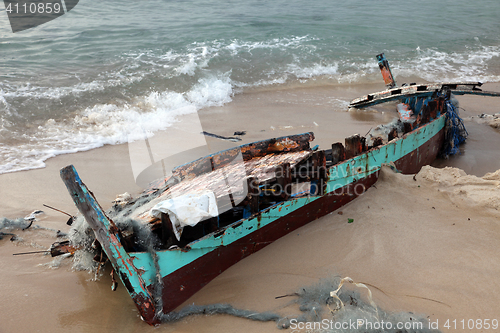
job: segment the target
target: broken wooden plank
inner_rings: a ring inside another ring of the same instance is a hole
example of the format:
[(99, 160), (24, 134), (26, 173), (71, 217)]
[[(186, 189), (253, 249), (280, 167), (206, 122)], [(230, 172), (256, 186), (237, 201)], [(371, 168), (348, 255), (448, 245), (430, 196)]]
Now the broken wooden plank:
[(380, 137), (376, 137), (373, 139), (373, 143), (372, 148), (374, 148), (380, 146), (384, 144), (384, 140)]
[(322, 195), (325, 193), (328, 175), (326, 164), (326, 157), (323, 151), (315, 152), (312, 158), (313, 162), (313, 173), (311, 178), (311, 182), (316, 184), (317, 188), (312, 194), (318, 195)]
[(352, 100), (349, 107), (361, 108), (391, 101), (414, 97), (418, 98), (423, 97), (429, 97), (438, 92), (448, 89), (455, 95), (463, 95), (468, 94), (495, 97), (500, 97), (500, 93), (497, 92), (484, 91), (476, 87), (483, 84), (480, 82), (473, 82), (469, 83), (465, 82), (456, 82), (458, 83), (425, 84), (404, 86), (370, 94)]
[(332, 144), (332, 164), (334, 165), (345, 160), (346, 156), (345, 155), (345, 149), (343, 144), (339, 142)]
[(282, 153), (302, 151), (311, 149), (309, 142), (314, 140), (314, 133), (309, 132), (302, 134), (287, 136), (254, 142), (229, 149), (207, 156), (186, 164), (177, 167), (172, 171), (174, 175), (178, 175), (183, 179), (190, 179), (203, 174), (223, 167), (233, 162), (240, 154), (244, 162), (256, 157), (261, 157), (273, 153)]
[(358, 133), (354, 135), (345, 139), (345, 159), (349, 159), (358, 155), (363, 152), (363, 142), (361, 137)]
[(392, 128), (390, 132), (388, 134), (388, 141), (392, 141), (393, 139), (398, 138), (398, 132), (396, 128)]
[(259, 195), (260, 197), (259, 183), (258, 179), (252, 176), (247, 179), (248, 192), (247, 196), (249, 200), (250, 212), (252, 215), (258, 213), (259, 211)]
[(135, 303), (143, 319), (149, 324), (153, 325), (157, 323), (157, 319), (155, 315), (155, 302), (144, 281), (141, 277), (139, 271), (133, 264), (132, 259), (125, 250), (120, 241), (121, 237), (119, 230), (112, 220), (108, 218), (95, 198), (80, 178), (74, 167), (71, 165), (61, 169), (60, 174), (75, 204), (94, 232), (97, 240), (98, 240), (114, 268), (119, 274), (122, 281)]

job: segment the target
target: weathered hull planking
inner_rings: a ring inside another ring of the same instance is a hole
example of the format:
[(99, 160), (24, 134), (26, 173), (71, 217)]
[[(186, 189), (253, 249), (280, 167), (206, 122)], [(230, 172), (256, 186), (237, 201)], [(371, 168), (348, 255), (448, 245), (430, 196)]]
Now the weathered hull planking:
[[(481, 91), (481, 82), (428, 84), (397, 87), (385, 55), (376, 56), (388, 90), (354, 99), (349, 106), (359, 108), (398, 100), (399, 123), (378, 127), (364, 137), (356, 135), (345, 139), (345, 145), (335, 142), (330, 149), (317, 151), (308, 144), (315, 138), (312, 132), (250, 143), (213, 154), (174, 168), (170, 177), (152, 182), (137, 200), (138, 204), (127, 218), (149, 224), (161, 241), (161, 251), (149, 246), (147, 251), (140, 247), (130, 247), (130, 243), (103, 211), (92, 194), (81, 181), (72, 165), (61, 170), (61, 175), (76, 205), (94, 231), (96, 238), (134, 301), (144, 321), (151, 325), (159, 324), (163, 314), (171, 312), (229, 267), (296, 229), (338, 209), (362, 194), (376, 182), (382, 167), (387, 164), (405, 174), (415, 174), (425, 165), (431, 164), (442, 150), (444, 154), (455, 154), (459, 144), (464, 141), (467, 133), (451, 101), (450, 93), (500, 96), (500, 93)], [(217, 199), (218, 216), (209, 218), (200, 224), (202, 232), (189, 235), (174, 236), (170, 212), (151, 215), (152, 205), (193, 192), (199, 189), (209, 189)], [(237, 188), (246, 187), (246, 192)]]
[[(421, 167), (434, 161), (444, 140), (444, 125), (445, 115), (421, 128), (383, 146), (375, 148), (352, 159), (330, 168), (330, 177), (327, 184), (327, 194), (319, 196), (302, 197), (283, 202), (269, 208), (255, 216), (242, 221), (237, 221), (218, 234), (203, 238), (189, 245), (189, 249), (176, 249), (157, 252), (163, 284), (163, 312), (168, 313), (180, 305), (226, 269), (242, 259), (298, 228), (340, 208), (363, 193), (377, 181), (381, 166), (392, 162), (399, 171), (408, 174), (417, 173)], [(143, 277), (153, 288), (155, 271), (152, 256), (147, 253), (131, 253), (135, 265), (144, 271)]]

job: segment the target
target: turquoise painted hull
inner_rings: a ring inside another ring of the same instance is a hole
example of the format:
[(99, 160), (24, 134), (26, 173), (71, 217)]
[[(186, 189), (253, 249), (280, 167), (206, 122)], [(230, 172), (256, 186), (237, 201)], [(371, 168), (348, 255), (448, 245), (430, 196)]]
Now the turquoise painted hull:
[[(120, 233), (113, 221), (109, 220), (89, 190), (84, 185), (73, 167), (69, 166), (61, 170), (61, 175), (75, 203), (90, 225), (102, 247), (139, 310), (144, 321), (152, 325), (159, 323), (163, 313), (171, 312), (218, 275), (235, 263), (292, 231), (341, 207), (364, 192), (377, 181), (380, 169), (385, 164), (392, 165), (403, 173), (417, 173), (423, 165), (432, 163), (443, 146), (446, 118), (444, 114), (405, 135), (329, 167), (326, 178), (322, 178), (321, 195), (297, 195), (273, 205), (245, 219), (242, 219), (194, 241), (181, 248), (150, 252), (128, 252), (123, 248)], [(200, 164), (192, 163), (185, 166), (186, 172), (195, 172)], [(313, 138), (313, 133), (296, 137), (308, 146), (309, 138)], [(266, 150), (268, 146), (255, 145), (261, 152)], [(254, 146), (247, 146), (247, 150)]]
[[(303, 220), (293, 225), (299, 227), (342, 206), (362, 193), (377, 180), (379, 172), (383, 164), (392, 164), (405, 173), (416, 173), (423, 165), (431, 163), (436, 157), (442, 144), (446, 117), (443, 115), (422, 127), (388, 143), (331, 167), (326, 188), (326, 194), (321, 196), (310, 196), (293, 198), (270, 207), (256, 216), (234, 222), (220, 231), (208, 235), (189, 244), (186, 248), (157, 251), (159, 274), (163, 280), (163, 311), (166, 313), (173, 310), (226, 268), (276, 239), (293, 230), (293, 226), (285, 224), (284, 230), (266, 240), (267, 244), (257, 241), (263, 236), (258, 234), (268, 232), (269, 226), (288, 219), (293, 219), (295, 212), (306, 209), (307, 213), (300, 213)], [(146, 252), (130, 253), (136, 268), (143, 272), (141, 277), (149, 287), (155, 286), (157, 273), (152, 255)], [(221, 265), (214, 264), (213, 260), (227, 260), (232, 261)], [(238, 255), (221, 255), (226, 251), (236, 251)]]

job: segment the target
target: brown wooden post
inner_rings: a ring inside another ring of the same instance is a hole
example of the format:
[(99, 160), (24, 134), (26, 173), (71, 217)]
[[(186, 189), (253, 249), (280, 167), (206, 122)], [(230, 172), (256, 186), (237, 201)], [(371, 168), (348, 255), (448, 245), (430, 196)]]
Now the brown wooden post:
[(393, 139), (398, 137), (398, 133), (396, 128), (394, 128), (389, 132), (388, 137), (388, 141), (394, 140)]
[(339, 142), (332, 144), (332, 161), (333, 165), (334, 165), (345, 160), (346, 156), (346, 154), (345, 149), (343, 144)]
[(318, 181), (318, 195), (322, 195), (324, 194), (326, 189), (327, 181), (328, 174), (326, 166), (326, 156), (324, 152), (325, 151), (319, 151), (315, 154), (317, 154), (316, 164)]
[(373, 140), (373, 147), (376, 147), (384, 144), (384, 142), (382, 138), (380, 137), (375, 137)]
[(345, 139), (345, 143), (346, 159), (349, 159), (358, 155), (363, 152), (363, 146), (361, 138), (359, 134), (356, 134), (352, 136)]
[(249, 206), (250, 204), (250, 210), (252, 214), (256, 214), (259, 210), (259, 186), (258, 179), (255, 177), (249, 177), (248, 179), (247, 177), (248, 192), (248, 196), (250, 201)]

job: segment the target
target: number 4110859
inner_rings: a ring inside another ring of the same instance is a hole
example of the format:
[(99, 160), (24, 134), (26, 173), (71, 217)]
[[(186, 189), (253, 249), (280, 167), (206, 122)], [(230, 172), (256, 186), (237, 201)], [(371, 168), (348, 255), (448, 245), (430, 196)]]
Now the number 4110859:
[(466, 320), (464, 319), (457, 321), (456, 319), (452, 320), (448, 319), (443, 326), (444, 328), (451, 329), (459, 329), (463, 330), (468, 329), (484, 329), (486, 330), (490, 329), (497, 330), (499, 325), (497, 319), (470, 319)]
[(21, 5), (18, 3), (13, 4), (9, 3), (6, 8), (6, 12), (9, 14), (15, 13), (14, 14), (22, 13), (25, 14), (40, 14), (45, 13), (49, 14), (53, 13), (57, 14), (61, 12), (62, 8), (60, 3), (55, 3), (34, 2), (30, 3), (24, 3)]

